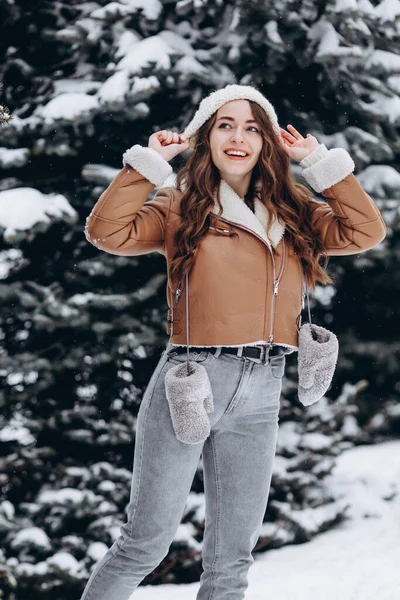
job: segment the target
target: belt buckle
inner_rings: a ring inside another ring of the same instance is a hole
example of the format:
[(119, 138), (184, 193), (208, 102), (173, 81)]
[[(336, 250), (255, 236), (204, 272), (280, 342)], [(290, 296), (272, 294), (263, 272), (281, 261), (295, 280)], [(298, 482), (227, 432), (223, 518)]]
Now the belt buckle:
[(259, 357), (251, 359), (253, 360), (260, 361), (261, 364), (264, 360), (266, 352), (266, 346), (262, 345), (253, 345), (255, 346), (251, 346), (251, 347), (260, 349), (260, 353)]

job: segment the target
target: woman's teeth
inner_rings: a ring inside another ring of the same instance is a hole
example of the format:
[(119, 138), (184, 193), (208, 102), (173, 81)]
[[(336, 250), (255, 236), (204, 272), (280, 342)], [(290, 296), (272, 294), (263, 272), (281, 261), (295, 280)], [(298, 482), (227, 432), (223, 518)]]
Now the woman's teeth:
[(237, 160), (243, 160), (249, 156), (247, 154), (245, 155), (238, 153), (231, 153), (225, 152), (225, 153), (230, 159)]

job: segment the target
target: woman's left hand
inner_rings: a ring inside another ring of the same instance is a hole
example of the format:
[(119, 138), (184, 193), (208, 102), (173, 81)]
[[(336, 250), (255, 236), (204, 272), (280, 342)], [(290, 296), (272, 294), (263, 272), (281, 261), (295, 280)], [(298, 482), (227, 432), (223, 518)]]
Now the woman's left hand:
[(291, 133), (280, 127), (282, 145), (287, 154), (294, 160), (298, 162), (302, 160), (318, 147), (320, 143), (318, 141), (314, 136), (308, 133), (305, 139), (292, 125), (288, 124), (287, 128)]

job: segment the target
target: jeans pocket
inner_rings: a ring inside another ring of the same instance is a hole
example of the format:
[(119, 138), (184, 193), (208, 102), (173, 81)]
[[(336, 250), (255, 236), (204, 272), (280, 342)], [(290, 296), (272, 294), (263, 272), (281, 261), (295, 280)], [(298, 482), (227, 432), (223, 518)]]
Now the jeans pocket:
[(273, 378), (278, 380), (282, 378), (284, 374), (286, 362), (286, 354), (280, 354), (275, 356), (270, 356), (269, 359), (270, 371)]
[[(213, 355), (213, 353), (205, 350), (199, 351), (189, 350), (189, 360), (198, 363), (203, 363), (210, 359)], [(184, 363), (187, 359), (187, 352), (178, 352), (174, 350), (170, 350), (167, 354), (167, 361), (176, 364)]]

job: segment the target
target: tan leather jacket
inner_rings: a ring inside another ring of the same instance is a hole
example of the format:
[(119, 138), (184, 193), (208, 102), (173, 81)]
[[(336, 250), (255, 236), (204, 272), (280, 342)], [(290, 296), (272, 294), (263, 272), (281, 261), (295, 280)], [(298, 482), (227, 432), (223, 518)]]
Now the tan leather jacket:
[[(284, 231), (284, 224), (275, 222), (270, 227), (267, 214), (261, 202), (257, 202), (254, 214), (223, 179), (220, 187), (223, 212), (219, 219), (212, 212), (208, 234), (199, 243), (194, 265), (189, 275), (189, 342), (191, 346), (236, 345), (272, 342), (286, 346), (294, 351), (298, 349), (299, 316), (302, 310), (302, 279), (300, 263)], [(166, 256), (167, 270), (174, 255), (174, 236), (180, 221), (180, 201), (182, 194), (174, 186), (160, 187), (153, 199), (146, 201), (151, 191), (173, 171), (170, 165), (152, 149), (135, 145), (124, 154), (124, 166), (100, 197), (86, 221), (85, 234), (88, 241), (98, 248), (111, 254), (129, 256), (158, 252)], [(377, 245), (385, 238), (386, 228), (379, 210), (353, 174), (354, 163), (346, 151), (340, 148), (328, 150), (323, 145), (299, 164), (304, 167), (303, 175), (311, 186), (326, 197), (327, 202), (316, 201), (312, 219), (313, 226), (321, 232), (327, 255), (347, 255), (360, 253)], [(166, 289), (168, 309), (166, 330), (172, 344), (186, 344), (185, 279), (181, 296), (172, 289), (168, 278)], [(231, 236), (232, 231), (238, 232), (239, 237)], [(274, 258), (271, 245), (277, 250)]]

